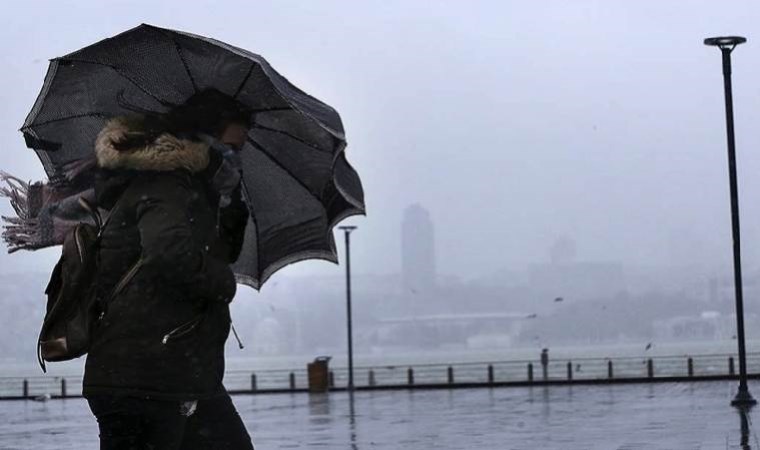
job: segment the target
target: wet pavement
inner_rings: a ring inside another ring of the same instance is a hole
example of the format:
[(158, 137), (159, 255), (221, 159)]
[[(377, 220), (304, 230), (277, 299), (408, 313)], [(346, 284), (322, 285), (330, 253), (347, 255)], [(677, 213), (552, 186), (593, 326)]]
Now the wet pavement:
[[(736, 382), (702, 382), (623, 385), (586, 385), (514, 388), (356, 392), (353, 400), (344, 392), (314, 395), (302, 394), (243, 395), (232, 397), (252, 436), (257, 450), (313, 448), (334, 449), (495, 449), (630, 450), (679, 449), (760, 449), (760, 443), (753, 423), (760, 411), (758, 406), (747, 415), (742, 434), (742, 417), (729, 403), (735, 392)], [(41, 401), (0, 401), (0, 449), (76, 450), (97, 449), (97, 425), (83, 399)], [(750, 390), (760, 397), (760, 383), (750, 383)]]

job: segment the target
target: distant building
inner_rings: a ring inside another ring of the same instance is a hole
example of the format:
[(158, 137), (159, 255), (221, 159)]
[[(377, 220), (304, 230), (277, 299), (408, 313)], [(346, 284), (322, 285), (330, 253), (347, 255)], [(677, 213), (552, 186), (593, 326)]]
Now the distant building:
[(680, 316), (664, 319), (658, 319), (653, 322), (654, 337), (661, 340), (729, 340), (734, 332), (735, 317), (732, 315), (722, 315), (716, 311), (704, 311), (698, 316)]
[(578, 299), (595, 299), (614, 296), (626, 289), (623, 267), (621, 263), (611, 262), (573, 262), (563, 263), (536, 264), (529, 268), (529, 286), (537, 292), (545, 294), (547, 298)]
[(549, 249), (550, 261), (554, 264), (568, 264), (574, 262), (576, 258), (576, 245), (574, 240), (566, 236), (562, 236), (555, 241)]
[(402, 262), (402, 276), (404, 289), (407, 294), (421, 294), (429, 292), (435, 287), (436, 274), (434, 232), (434, 227), (427, 210), (417, 203), (405, 208), (402, 224), (402, 246), (401, 250)]
[(452, 350), (495, 348), (509, 348), (520, 333), (524, 321), (529, 319), (526, 313), (512, 312), (514, 313), (492, 313), (438, 314), (394, 317), (390, 317), (379, 320), (370, 326), (367, 335), (374, 352), (379, 352), (384, 348), (406, 348)]
[(613, 297), (626, 290), (626, 286), (622, 263), (616, 262), (580, 262), (576, 260), (577, 251), (575, 242), (571, 237), (561, 236), (552, 243), (548, 250), (549, 263), (544, 263), (531, 265), (528, 270), (528, 283), (531, 290), (556, 301), (584, 299), (593, 299)]

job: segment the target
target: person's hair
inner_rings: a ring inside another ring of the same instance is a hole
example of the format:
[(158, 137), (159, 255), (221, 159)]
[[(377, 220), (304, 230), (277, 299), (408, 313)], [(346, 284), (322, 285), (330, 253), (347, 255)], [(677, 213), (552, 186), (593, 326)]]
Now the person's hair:
[(173, 105), (166, 113), (156, 113), (128, 103), (120, 97), (119, 102), (122, 107), (139, 113), (140, 121), (139, 130), (130, 133), (113, 146), (118, 150), (124, 150), (149, 144), (162, 134), (167, 133), (180, 137), (193, 140), (199, 140), (198, 134), (203, 133), (216, 136), (223, 132), (226, 126), (232, 123), (238, 123), (248, 127), (253, 113), (231, 97), (215, 89), (206, 89), (193, 95), (180, 105)]

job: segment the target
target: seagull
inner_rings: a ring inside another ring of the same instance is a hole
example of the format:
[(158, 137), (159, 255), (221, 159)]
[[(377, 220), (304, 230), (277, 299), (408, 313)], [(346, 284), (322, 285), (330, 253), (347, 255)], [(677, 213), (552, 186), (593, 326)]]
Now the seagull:
[(645, 349), (645, 351), (646, 351), (652, 348), (652, 343), (648, 343)]
[(536, 318), (537, 316), (536, 312), (531, 314), (527, 315), (526, 318)]
[(554, 300), (554, 302), (562, 302), (564, 300), (563, 297), (556, 297)]

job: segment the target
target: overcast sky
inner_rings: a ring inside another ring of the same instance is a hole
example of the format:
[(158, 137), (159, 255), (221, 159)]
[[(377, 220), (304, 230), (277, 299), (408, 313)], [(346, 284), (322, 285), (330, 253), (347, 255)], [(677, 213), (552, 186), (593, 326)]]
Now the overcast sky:
[[(750, 41), (734, 53), (734, 91), (745, 263), (749, 267), (760, 266), (760, 135), (760, 36), (752, 33), (760, 22), (758, 2), (739, 0), (722, 5), (702, 0), (446, 1), (89, 1), (5, 2), (0, 38), (2, 100), (0, 107), (0, 168), (29, 180), (44, 176), (34, 152), (25, 148), (19, 128), (39, 91), (49, 60), (144, 22), (211, 36), (260, 54), (297, 86), (335, 107), (342, 115), (348, 138), (348, 157), (360, 174), (365, 186), (368, 216), (347, 221), (360, 226), (352, 241), (354, 270), (361, 273), (390, 273), (400, 270), (400, 218), (406, 205), (417, 202), (428, 208), (435, 223), (439, 270), (469, 278), (548, 259), (548, 248), (559, 235), (576, 239), (579, 259), (654, 265), (705, 264), (722, 270), (730, 268), (730, 224), (720, 52), (701, 43), (705, 36), (743, 34)], [(50, 270), (59, 250), (0, 255), (0, 271)], [(342, 273), (340, 268), (322, 261), (291, 266), (277, 276)], [(11, 211), (6, 200), (0, 203), (0, 214)]]

